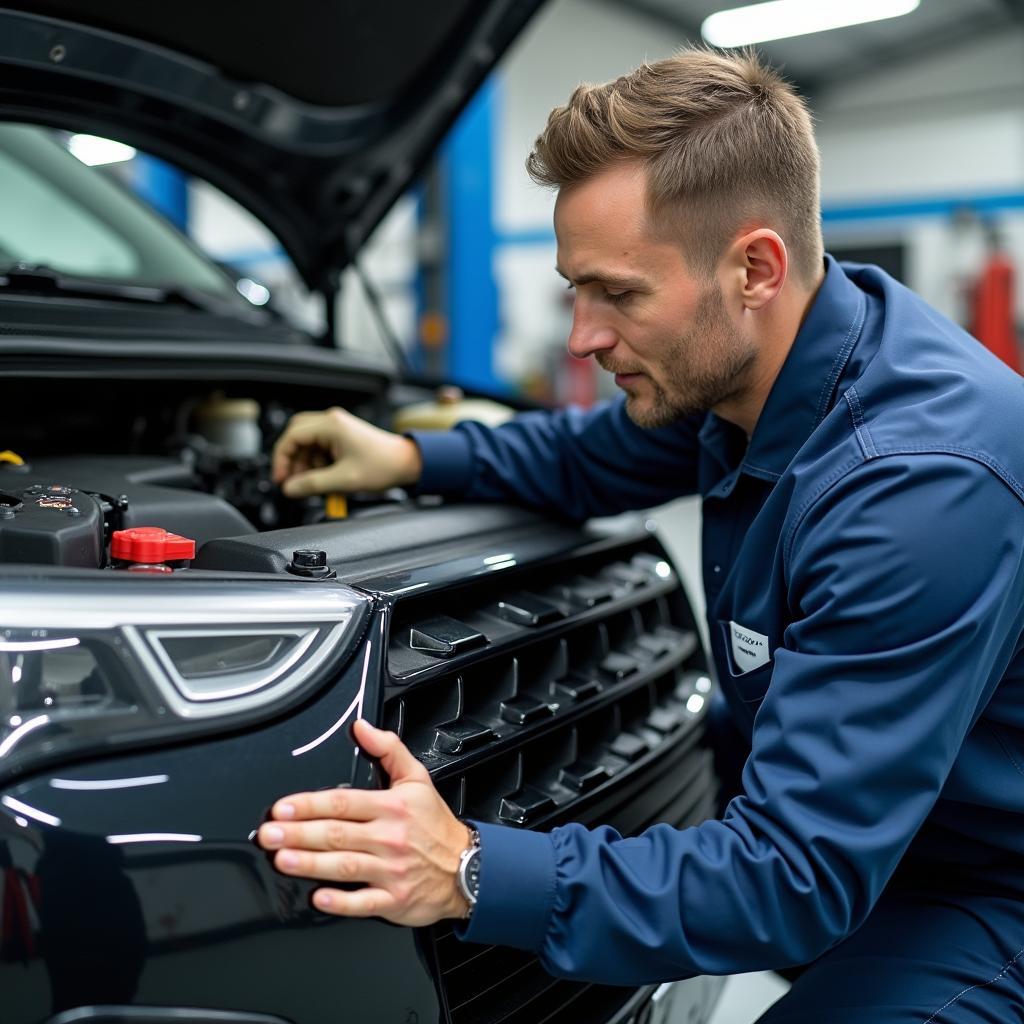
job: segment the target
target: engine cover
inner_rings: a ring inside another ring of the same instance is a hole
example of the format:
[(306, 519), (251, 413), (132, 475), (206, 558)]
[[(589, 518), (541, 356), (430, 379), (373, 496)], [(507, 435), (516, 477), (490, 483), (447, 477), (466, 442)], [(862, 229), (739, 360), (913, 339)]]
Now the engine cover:
[(58, 483), (36, 483), (0, 493), (0, 561), (7, 563), (29, 563), (98, 568), (105, 564), (104, 519), (101, 503), (92, 494)]
[(112, 530), (143, 526), (155, 526), (196, 539), (198, 545), (216, 537), (246, 535), (255, 531), (247, 519), (224, 499), (198, 490), (189, 467), (175, 459), (127, 456), (72, 456), (34, 460), (31, 467), (0, 467), (0, 563), (24, 563), (99, 568), (108, 564), (107, 544)]

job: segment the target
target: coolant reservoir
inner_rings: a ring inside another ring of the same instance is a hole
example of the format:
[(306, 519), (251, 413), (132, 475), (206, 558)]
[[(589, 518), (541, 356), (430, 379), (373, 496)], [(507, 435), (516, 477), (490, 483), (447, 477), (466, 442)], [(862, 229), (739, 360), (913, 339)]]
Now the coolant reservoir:
[(239, 459), (259, 456), (262, 446), (262, 435), (259, 425), (260, 406), (255, 400), (244, 398), (229, 399), (221, 392), (216, 392), (195, 409), (194, 414), (198, 432), (211, 443), (219, 447), (226, 456)]
[(515, 411), (509, 407), (488, 399), (467, 399), (461, 389), (454, 387), (443, 387), (438, 389), (434, 401), (412, 404), (401, 409), (394, 415), (394, 431), (403, 432), (411, 430), (448, 430), (460, 421), (473, 420), (489, 426), (497, 426), (513, 418)]

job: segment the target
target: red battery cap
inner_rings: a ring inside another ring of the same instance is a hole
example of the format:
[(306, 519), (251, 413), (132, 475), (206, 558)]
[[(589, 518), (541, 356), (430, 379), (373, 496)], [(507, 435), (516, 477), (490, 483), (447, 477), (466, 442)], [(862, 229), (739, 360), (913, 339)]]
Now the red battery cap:
[(195, 541), (169, 532), (159, 527), (137, 527), (113, 532), (111, 539), (111, 557), (121, 560), (144, 563), (159, 563), (167, 561), (190, 560), (195, 557)]

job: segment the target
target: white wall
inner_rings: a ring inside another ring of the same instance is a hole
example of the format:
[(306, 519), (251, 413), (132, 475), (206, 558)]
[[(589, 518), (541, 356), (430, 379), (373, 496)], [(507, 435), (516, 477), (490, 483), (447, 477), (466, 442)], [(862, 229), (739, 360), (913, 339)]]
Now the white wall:
[(1018, 30), (972, 41), (962, 49), (877, 72), (825, 94), (817, 103), (818, 136), (823, 158), (823, 190), (826, 200), (907, 194), (997, 191), (1020, 188), (1024, 178), (1024, 35)]
[[(963, 196), (1024, 193), (1024, 32), (1017, 29), (968, 42), (958, 51), (947, 51), (906, 65), (881, 70), (820, 97), (816, 105), (817, 134), (822, 156), (823, 206)], [(937, 308), (962, 322), (966, 315), (963, 287), (978, 267), (984, 251), (982, 233), (977, 224), (958, 222), (946, 216), (919, 216), (826, 226), (826, 241), (833, 244), (867, 242), (903, 242), (907, 247), (908, 283)], [(1002, 211), (996, 217), (1018, 267), (1024, 269), (1024, 212)], [(1018, 316), (1024, 322), (1024, 282), (1017, 290)]]
[(553, 0), (539, 12), (501, 64), (502, 99), (501, 122), (496, 151), (496, 223), (500, 229), (551, 228), (552, 195), (530, 183), (523, 164), (552, 107), (564, 103), (574, 88), (582, 82), (601, 82), (619, 76), (644, 60), (660, 60), (686, 41), (681, 37), (666, 33), (662, 24), (628, 12), (604, 0)]
[[(417, 226), (415, 201), (408, 196), (400, 200), (378, 227), (359, 258), (367, 275), (380, 294), (390, 328), (402, 345), (409, 348), (416, 337), (418, 325), (414, 284), (417, 271)], [(381, 331), (354, 271), (350, 269), (343, 273), (339, 321), (340, 338), (344, 346), (390, 363), (391, 359), (381, 337)]]

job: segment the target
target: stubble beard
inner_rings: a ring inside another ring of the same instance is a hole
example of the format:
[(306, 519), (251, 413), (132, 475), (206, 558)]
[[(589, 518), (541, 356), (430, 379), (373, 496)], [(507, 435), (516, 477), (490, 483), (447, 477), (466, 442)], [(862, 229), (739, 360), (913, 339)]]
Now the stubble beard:
[(632, 422), (642, 429), (655, 429), (667, 426), (691, 415), (707, 412), (723, 402), (738, 395), (744, 388), (757, 352), (750, 342), (735, 331), (729, 321), (720, 289), (712, 285), (701, 297), (695, 310), (693, 326), (687, 333), (674, 339), (667, 345), (659, 362), (664, 382), (660, 382), (645, 373), (643, 386), (653, 395), (626, 394), (626, 412)]

